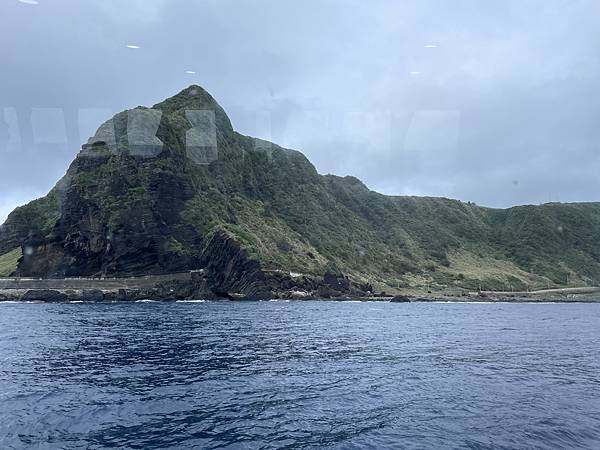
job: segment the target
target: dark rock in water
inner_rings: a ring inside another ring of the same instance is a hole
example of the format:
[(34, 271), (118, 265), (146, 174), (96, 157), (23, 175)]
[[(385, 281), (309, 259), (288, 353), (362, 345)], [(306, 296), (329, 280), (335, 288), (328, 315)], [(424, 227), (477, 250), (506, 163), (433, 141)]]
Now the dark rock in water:
[(119, 289), (116, 291), (111, 291), (104, 293), (104, 301), (107, 302), (126, 301), (127, 299), (127, 291), (124, 289)]
[(68, 296), (65, 294), (55, 290), (29, 290), (22, 296), (21, 300), (26, 301), (33, 301), (56, 302), (65, 302), (69, 300)]
[(406, 303), (411, 302), (410, 298), (409, 298), (405, 296), (396, 296), (391, 299), (390, 298), (390, 302), (395, 303)]
[(94, 302), (100, 302), (104, 301), (105, 297), (104, 292), (98, 289), (90, 289), (88, 290), (83, 290), (82, 293), (81, 297), (83, 301)]
[(0, 302), (11, 301), (20, 301), (22, 298), (22, 294), (21, 294), (17, 291), (7, 291), (1, 294), (0, 295)]

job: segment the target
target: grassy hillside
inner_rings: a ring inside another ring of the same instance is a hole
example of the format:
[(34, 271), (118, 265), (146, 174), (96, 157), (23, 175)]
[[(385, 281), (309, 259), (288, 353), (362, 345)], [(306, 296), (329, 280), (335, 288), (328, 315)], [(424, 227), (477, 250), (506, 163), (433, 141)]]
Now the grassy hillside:
[[(371, 191), (355, 177), (320, 176), (311, 163), (299, 152), (235, 133), (222, 108), (201, 88), (193, 86), (152, 108), (138, 108), (133, 111), (148, 114), (162, 113), (156, 137), (162, 142), (159, 148), (131, 148), (127, 139), (128, 112), (121, 113), (102, 126), (74, 161), (62, 182), (46, 197), (15, 211), (0, 231), (0, 249), (7, 251), (23, 244), (32, 250), (17, 270), (20, 274), (42, 276), (155, 273), (199, 268), (211, 236), (221, 232), (237, 241), (251, 259), (258, 261), (263, 270), (318, 275), (328, 272), (340, 273), (388, 292), (438, 292), (457, 293), (472, 290), (519, 290), (596, 284), (600, 276), (600, 204), (553, 204), (497, 210), (442, 198), (390, 197)], [(197, 155), (208, 149), (187, 146), (190, 133), (195, 133), (187, 114), (191, 110), (214, 111), (214, 158), (199, 164)], [(106, 138), (107, 129), (115, 129), (115, 138)]]
[(21, 248), (17, 248), (0, 256), (0, 277), (8, 277), (16, 270), (18, 261), (22, 255)]

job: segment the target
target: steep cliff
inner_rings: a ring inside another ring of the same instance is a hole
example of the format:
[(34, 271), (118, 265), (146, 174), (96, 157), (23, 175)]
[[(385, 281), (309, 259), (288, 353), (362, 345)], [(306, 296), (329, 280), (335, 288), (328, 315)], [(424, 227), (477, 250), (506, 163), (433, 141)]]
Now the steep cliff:
[(225, 112), (208, 93), (198, 86), (192, 86), (151, 108), (140, 107), (120, 113), (100, 127), (74, 160), (65, 176), (47, 196), (15, 210), (0, 229), (0, 256), (23, 249), (15, 275), (54, 277), (81, 275), (136, 275), (204, 269), (206, 283), (215, 291), (255, 294), (275, 291), (279, 285), (291, 290), (318, 289), (317, 285), (349, 293), (352, 289), (397, 291), (424, 290), (523, 289), (568, 284), (591, 284), (600, 278), (600, 204), (553, 204), (497, 210), (441, 198), (389, 197), (371, 191), (355, 177), (322, 176), (301, 153), (235, 132)]

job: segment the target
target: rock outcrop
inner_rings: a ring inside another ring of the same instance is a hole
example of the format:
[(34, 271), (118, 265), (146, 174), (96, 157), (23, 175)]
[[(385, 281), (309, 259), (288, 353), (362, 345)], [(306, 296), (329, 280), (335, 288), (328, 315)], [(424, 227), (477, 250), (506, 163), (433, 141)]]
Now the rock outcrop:
[(192, 86), (151, 108), (140, 107), (120, 113), (105, 123), (81, 150), (64, 177), (47, 196), (15, 210), (0, 229), (0, 257), (21, 247), (22, 255), (14, 275), (38, 277), (123, 276), (194, 271), (194, 283), (171, 282), (134, 296), (153, 295), (180, 298), (199, 296), (227, 298), (312, 297), (340, 298), (375, 295), (376, 291), (397, 292), (405, 288), (428, 290), (526, 289), (569, 281), (587, 285), (600, 277), (600, 204), (554, 204), (495, 210), (447, 199), (385, 196), (372, 191), (354, 177), (320, 176), (312, 164), (299, 152), (235, 132), (225, 112), (209, 94), (199, 86)]
[(21, 298), (22, 301), (33, 301), (56, 302), (65, 302), (69, 300), (68, 295), (59, 291), (53, 290), (28, 290)]

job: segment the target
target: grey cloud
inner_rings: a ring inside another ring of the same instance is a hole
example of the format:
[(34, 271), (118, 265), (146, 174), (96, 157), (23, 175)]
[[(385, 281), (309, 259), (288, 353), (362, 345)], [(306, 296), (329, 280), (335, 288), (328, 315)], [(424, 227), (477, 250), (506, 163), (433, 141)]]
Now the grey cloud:
[(0, 103), (5, 119), (0, 121), (0, 218), (13, 206), (45, 193), (60, 177), (81, 146), (112, 113), (139, 105), (151, 105), (193, 83), (201, 84), (218, 99), (239, 131), (303, 151), (321, 172), (356, 175), (373, 188), (389, 194), (441, 195), (496, 206), (553, 201), (599, 200), (599, 116), (600, 42), (597, 21), (600, 5), (592, 0), (545, 0), (492, 2), (427, 0), (401, 1), (312, 0), (303, 2), (206, 0), (200, 1), (41, 0), (36, 7), (9, 0), (0, 4), (2, 61), (0, 76)]

